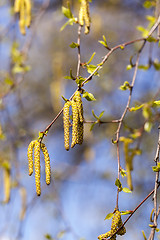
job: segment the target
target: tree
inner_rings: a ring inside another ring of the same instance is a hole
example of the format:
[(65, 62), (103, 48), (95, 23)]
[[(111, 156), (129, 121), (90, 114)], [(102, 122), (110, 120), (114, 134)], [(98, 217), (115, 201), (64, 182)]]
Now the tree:
[[(1, 232), (2, 239), (6, 237), (17, 239), (23, 238), (56, 239), (86, 239), (90, 238), (109, 239), (121, 238), (126, 239), (155, 239), (159, 237), (158, 231), (159, 199), (159, 145), (160, 93), (159, 78), (160, 62), (159, 55), (160, 19), (159, 12), (160, 4), (159, 0), (139, 2), (99, 1), (97, 3), (85, 0), (57, 2), (47, 0), (42, 2), (26, 0), (22, 1), (1, 2), (2, 29), (0, 33), (1, 55), (1, 85), (0, 92), (1, 104), (0, 127), (1, 149), (0, 162), (3, 175), (1, 187), (3, 194), (1, 200), (2, 223)], [(29, 162), (29, 175), (35, 171), (35, 180), (27, 175), (27, 147)], [(63, 142), (65, 137), (65, 149)], [(60, 11), (62, 5), (62, 14)]]

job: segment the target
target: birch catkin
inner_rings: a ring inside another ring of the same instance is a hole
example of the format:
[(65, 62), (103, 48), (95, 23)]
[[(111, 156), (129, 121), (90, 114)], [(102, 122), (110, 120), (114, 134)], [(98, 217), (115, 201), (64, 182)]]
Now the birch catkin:
[(33, 172), (33, 150), (35, 143), (35, 139), (33, 142), (32, 140), (30, 144), (29, 144), (27, 153), (28, 159), (29, 172), (29, 176), (31, 176)]
[(72, 148), (76, 145), (78, 137), (78, 129), (79, 115), (78, 111), (77, 104), (74, 98), (73, 99), (71, 102), (72, 108), (73, 117), (72, 132), (72, 139), (71, 148)]
[(36, 141), (35, 140), (34, 153), (34, 162), (35, 172), (35, 176), (36, 192), (39, 197), (41, 193), (40, 178), (40, 142)]
[(69, 108), (71, 104), (70, 100), (69, 102), (68, 100), (64, 105), (63, 112), (63, 116), (64, 132), (64, 142), (65, 148), (68, 152), (69, 148), (69, 129), (70, 125), (69, 116)]
[(31, 0), (15, 0), (14, 5), (14, 11), (15, 13), (19, 13), (19, 26), (21, 34), (25, 35), (26, 34), (26, 30), (25, 28), (30, 26), (31, 22)]
[(44, 155), (45, 163), (45, 168), (46, 180), (46, 184), (49, 185), (50, 184), (51, 172), (50, 163), (50, 159), (48, 151), (44, 143), (41, 143), (41, 148)]
[(81, 0), (81, 3), (79, 13), (79, 23), (82, 27), (84, 24), (85, 21), (85, 34), (88, 34), (90, 30), (90, 19), (89, 8), (89, 4), (88, 0)]
[(83, 114), (83, 108), (81, 95), (79, 91), (76, 91), (74, 97), (75, 102), (76, 100), (77, 106), (77, 107), (79, 115), (79, 121), (82, 122), (84, 121)]

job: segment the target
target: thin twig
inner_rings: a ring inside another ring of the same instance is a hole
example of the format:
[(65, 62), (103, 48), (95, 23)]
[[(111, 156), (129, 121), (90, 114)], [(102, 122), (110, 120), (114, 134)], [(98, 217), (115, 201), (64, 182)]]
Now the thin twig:
[(78, 57), (77, 70), (77, 79), (79, 77), (80, 69), (81, 60), (80, 49), (80, 39), (82, 26), (80, 25), (79, 24), (78, 31), (78, 37), (77, 41), (78, 47)]
[[(156, 227), (157, 229), (157, 220), (158, 216), (157, 211), (157, 187), (159, 184), (159, 172), (160, 171), (156, 172), (155, 183), (155, 187), (153, 199), (154, 201), (154, 215), (153, 226), (154, 226), (151, 230), (151, 232), (148, 240), (152, 240), (154, 239), (155, 231)], [(158, 128), (159, 130), (159, 134), (157, 147), (156, 154), (154, 160), (156, 164), (156, 167), (159, 162), (160, 148), (160, 124)]]

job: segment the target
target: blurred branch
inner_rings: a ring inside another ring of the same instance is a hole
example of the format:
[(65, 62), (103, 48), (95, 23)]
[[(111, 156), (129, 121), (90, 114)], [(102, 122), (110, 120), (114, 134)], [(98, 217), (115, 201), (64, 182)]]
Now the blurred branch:
[[(157, 212), (157, 188), (159, 184), (159, 172), (160, 171), (156, 172), (155, 184), (154, 197), (153, 195), (154, 205), (154, 213), (153, 228), (151, 230), (150, 237), (149, 235), (149, 240), (153, 240), (154, 239), (155, 231), (157, 227), (157, 222), (158, 214), (156, 214), (160, 211)], [(158, 162), (159, 164), (160, 147), (160, 124), (158, 128), (159, 130), (159, 134), (157, 148), (155, 157), (154, 161), (155, 161), (157, 167)]]
[(78, 37), (77, 41), (78, 47), (78, 58), (77, 71), (77, 76), (76, 77), (78, 78), (80, 70), (81, 59), (80, 54), (80, 39), (82, 26), (80, 25), (79, 24), (78, 31)]
[[(36, 19), (35, 17), (35, 21), (31, 27), (31, 34), (27, 39), (24, 44), (22, 48), (21, 52), (26, 58), (28, 55), (28, 53), (35, 35), (37, 28), (38, 25), (41, 19), (45, 13), (50, 3), (50, 0), (44, 0), (44, 1), (40, 9), (37, 14)], [(2, 95), (1, 98), (2, 99), (7, 96), (10, 92), (18, 86), (19, 86), (22, 81), (24, 80), (25, 74), (26, 73), (22, 73), (18, 75), (17, 76), (17, 81), (11, 85), (7, 92)], [(7, 32), (7, 29), (6, 30)]]

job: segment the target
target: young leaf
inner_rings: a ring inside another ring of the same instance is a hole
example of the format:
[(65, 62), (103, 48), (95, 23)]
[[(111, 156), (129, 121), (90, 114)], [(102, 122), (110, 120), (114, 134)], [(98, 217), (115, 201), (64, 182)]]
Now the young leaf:
[(76, 82), (79, 87), (80, 85), (81, 87), (81, 84), (86, 80), (80, 76), (76, 79)]
[(113, 213), (109, 213), (109, 215), (108, 213), (104, 220), (108, 220), (112, 218), (114, 214)]
[(125, 211), (121, 211), (121, 215), (125, 215), (130, 214), (133, 212), (128, 210), (127, 210)]
[(130, 70), (134, 67), (130, 64), (126, 66), (126, 70)]
[(129, 111), (132, 111), (130, 112), (135, 111), (136, 111), (140, 109), (145, 105), (143, 104), (141, 104), (141, 105), (130, 108)]
[(96, 101), (96, 99), (95, 99), (93, 94), (92, 93), (84, 92), (83, 95), (83, 97), (87, 99), (89, 101)]
[(131, 87), (128, 81), (125, 81), (124, 84), (119, 87), (119, 89), (124, 91), (131, 88)]
[(147, 239), (143, 230), (142, 231), (142, 235), (143, 233), (144, 240), (148, 240)]
[(94, 110), (92, 110), (92, 113), (94, 117), (98, 120), (99, 118), (100, 117), (96, 116), (96, 113), (95, 115)]
[(74, 42), (73, 42), (69, 45), (71, 48), (75, 48), (79, 46), (80, 45)]
[(141, 26), (138, 26), (136, 27), (138, 31), (142, 32), (142, 36), (145, 38), (148, 36), (149, 32), (148, 30)]
[(66, 26), (69, 25), (73, 25), (74, 22), (76, 22), (76, 18), (70, 18), (60, 29), (60, 31), (63, 31)]
[(153, 124), (151, 122), (147, 121), (144, 126), (144, 129), (146, 132), (150, 132), (152, 128)]
[(118, 188), (120, 192), (121, 191), (123, 190), (122, 185), (119, 179), (117, 178), (115, 182), (115, 184)]
[(122, 177), (126, 177), (126, 170), (125, 170), (121, 168), (120, 171), (120, 173)]
[(67, 7), (62, 6), (62, 12), (64, 15), (65, 16), (70, 19), (71, 18), (73, 18), (72, 12), (71, 12), (70, 8), (65, 8)]
[(86, 64), (90, 64), (94, 56), (95, 56), (96, 52), (94, 52), (89, 60)]
[(132, 192), (129, 188), (125, 187), (122, 189), (123, 192), (128, 193), (132, 193)]
[(153, 102), (153, 106), (155, 106), (160, 107), (160, 100), (155, 101)]
[(96, 122), (92, 124), (90, 128), (90, 131), (92, 131), (96, 123)]
[(102, 36), (104, 41), (97, 41), (105, 47), (108, 48), (108, 46), (105, 36), (104, 35)]
[[(92, 74), (96, 69), (98, 67), (95, 65), (87, 65), (87, 69), (88, 73)], [(95, 75), (99, 75), (97, 71), (93, 74)]]
[(103, 116), (104, 112), (105, 111), (102, 111), (99, 116), (98, 119), (99, 119)]

